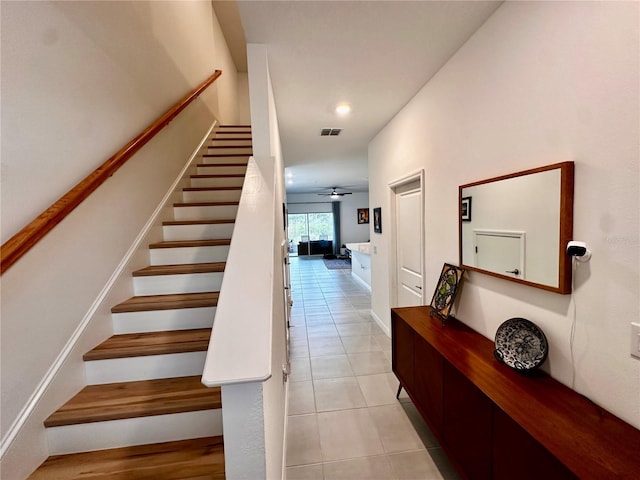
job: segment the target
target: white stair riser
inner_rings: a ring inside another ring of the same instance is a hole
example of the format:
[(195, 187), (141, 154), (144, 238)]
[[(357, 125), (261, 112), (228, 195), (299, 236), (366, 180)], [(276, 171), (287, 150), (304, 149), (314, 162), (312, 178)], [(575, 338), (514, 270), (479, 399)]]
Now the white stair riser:
[[(206, 224), (184, 225), (171, 225), (163, 226), (164, 241), (200, 240), (223, 239), (231, 238), (233, 231), (234, 223), (223, 223), (221, 224)], [(152, 251), (153, 255), (156, 253)]]
[(172, 354), (143, 356), (111, 359), (87, 361), (84, 362), (88, 385), (103, 384), (177, 377), (201, 375), (203, 370), (206, 357), (205, 351)]
[(147, 311), (118, 313), (112, 314), (114, 334), (121, 334), (147, 332), (196, 329), (203, 328), (211, 328), (216, 310), (216, 307), (199, 307), (197, 308), (182, 308), (167, 310), (157, 310)]
[(220, 291), (223, 274), (221, 271), (214, 273), (183, 274), (175, 275), (161, 275), (138, 277), (134, 277), (134, 291), (137, 296), (153, 295), (208, 292), (215, 291)]
[(199, 175), (209, 175), (214, 174), (218, 175), (235, 174), (245, 174), (246, 170), (246, 166), (219, 166), (211, 165), (211, 166), (200, 164), (197, 168), (196, 173)]
[[(242, 164), (246, 165), (250, 156), (248, 155), (246, 156), (227, 156), (203, 157), (201, 163), (211, 165), (216, 165), (232, 163)], [(217, 153), (215, 152), (208, 152), (211, 153)]]
[(194, 202), (225, 202), (240, 201), (241, 190), (209, 190), (207, 191), (183, 191), (183, 200), (185, 203)]
[(225, 139), (224, 136), (217, 136), (211, 141), (210, 146), (243, 146), (252, 147), (252, 142), (251, 138), (241, 139), (240, 135), (236, 136), (227, 136), (228, 139)]
[(252, 149), (251, 145), (246, 147), (238, 148), (225, 147), (219, 148), (214, 148), (208, 147), (207, 152), (208, 154), (223, 155), (227, 155), (231, 154), (234, 155), (241, 154), (245, 154), (248, 156), (252, 155)]
[(196, 188), (230, 187), (242, 187), (244, 182), (244, 177), (216, 177), (212, 178), (190, 178), (190, 186)]
[(183, 440), (193, 438), (222, 435), (222, 420), (221, 409), (191, 412), (126, 419), (47, 428), (50, 455), (65, 454), (163, 442)]
[[(226, 261), (229, 249), (229, 245), (223, 245), (219, 246), (197, 247), (166, 248), (150, 249), (150, 265), (168, 265), (198, 263), (209, 263)], [(200, 237), (190, 237), (193, 238), (202, 238)]]
[(177, 221), (202, 220), (216, 220), (231, 219), (236, 217), (238, 208), (238, 205), (219, 205), (217, 206), (196, 206), (174, 207), (174, 219)]

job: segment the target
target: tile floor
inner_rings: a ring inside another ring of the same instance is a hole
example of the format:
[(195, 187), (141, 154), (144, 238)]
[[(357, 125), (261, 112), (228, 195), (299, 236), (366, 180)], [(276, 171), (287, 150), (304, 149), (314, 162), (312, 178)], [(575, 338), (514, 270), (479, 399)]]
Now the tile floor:
[(292, 257), (291, 262), (291, 284), (294, 303), (291, 320), (291, 372), (289, 390), (288, 446), (286, 454), (287, 479), (404, 480), (459, 479), (435, 439), (404, 392), (399, 401), (395, 398), (398, 382), (391, 370), (391, 341), (370, 316), (370, 295), (368, 290), (351, 276), (350, 270), (327, 270), (320, 257)]

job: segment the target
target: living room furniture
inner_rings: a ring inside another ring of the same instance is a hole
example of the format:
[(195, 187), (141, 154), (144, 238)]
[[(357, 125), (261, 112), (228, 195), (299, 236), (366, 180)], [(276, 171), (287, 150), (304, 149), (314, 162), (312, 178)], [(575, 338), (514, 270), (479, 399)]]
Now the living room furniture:
[(406, 307), (391, 310), (393, 371), (419, 411), (463, 477), (474, 479), (572, 479), (639, 478), (640, 431), (539, 370), (523, 375), (496, 360), (493, 355), (494, 343), (453, 318), (443, 324), (439, 317), (431, 316), (429, 307)]
[(309, 242), (299, 242), (298, 247), (298, 255), (310, 255), (329, 254), (333, 254), (333, 242), (329, 240), (313, 240)]

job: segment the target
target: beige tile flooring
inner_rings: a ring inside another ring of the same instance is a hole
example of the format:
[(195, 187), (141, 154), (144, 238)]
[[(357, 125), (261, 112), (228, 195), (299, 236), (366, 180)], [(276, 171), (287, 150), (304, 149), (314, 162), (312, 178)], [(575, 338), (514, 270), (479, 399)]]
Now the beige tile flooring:
[(404, 392), (399, 401), (395, 398), (398, 382), (391, 370), (391, 341), (370, 316), (370, 295), (367, 289), (352, 277), (350, 270), (327, 270), (320, 257), (293, 257), (291, 261), (291, 283), (294, 303), (291, 320), (291, 371), (288, 402), (289, 411), (286, 455), (287, 479), (403, 480), (454, 479), (458, 478), (439, 445)]

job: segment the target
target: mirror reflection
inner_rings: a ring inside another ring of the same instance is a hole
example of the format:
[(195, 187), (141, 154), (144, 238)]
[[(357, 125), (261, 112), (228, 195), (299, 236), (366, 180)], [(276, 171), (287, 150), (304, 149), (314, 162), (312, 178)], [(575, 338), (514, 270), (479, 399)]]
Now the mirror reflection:
[(461, 186), (459, 191), (460, 195), (460, 263), (464, 267), (566, 294), (570, 289), (570, 267), (570, 263), (564, 254), (564, 247), (571, 238), (572, 220), (573, 163), (567, 162)]

